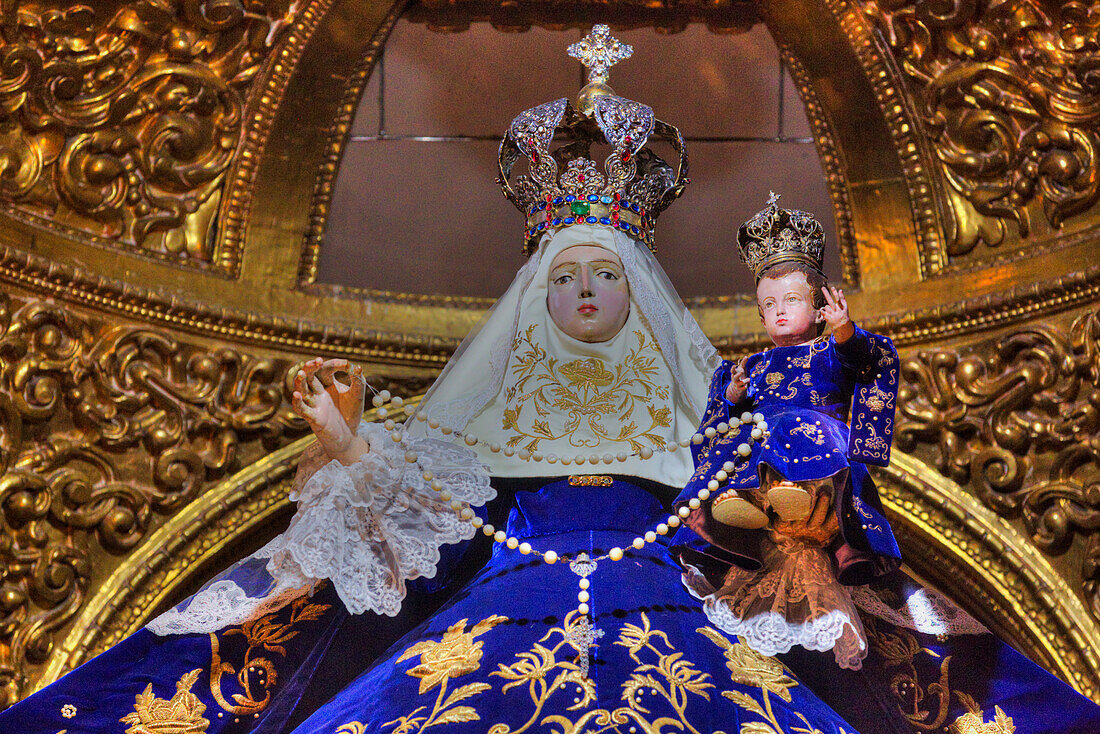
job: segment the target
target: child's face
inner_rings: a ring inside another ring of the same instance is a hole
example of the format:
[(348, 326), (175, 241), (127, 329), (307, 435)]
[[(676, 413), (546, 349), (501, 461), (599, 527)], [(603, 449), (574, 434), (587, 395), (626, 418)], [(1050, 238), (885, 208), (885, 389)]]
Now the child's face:
[(818, 310), (814, 307), (811, 289), (804, 273), (795, 271), (778, 278), (763, 277), (757, 285), (757, 298), (762, 321), (771, 340), (778, 346), (790, 346), (812, 341), (817, 335), (817, 325), (822, 319)]

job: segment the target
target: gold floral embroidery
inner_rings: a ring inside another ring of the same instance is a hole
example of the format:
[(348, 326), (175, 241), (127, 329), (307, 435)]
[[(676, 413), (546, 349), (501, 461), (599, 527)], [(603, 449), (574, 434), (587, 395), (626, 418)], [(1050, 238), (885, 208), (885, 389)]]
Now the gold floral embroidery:
[(964, 703), (968, 706), (969, 712), (955, 720), (948, 728), (949, 734), (1014, 734), (1016, 728), (1013, 720), (999, 706), (995, 706), (995, 715), (992, 722), (984, 722), (984, 713), (970, 696), (965, 696)]
[(121, 718), (120, 722), (129, 724), (125, 734), (205, 734), (211, 722), (202, 716), (206, 708), (197, 696), (190, 691), (198, 677), (202, 673), (202, 669), (195, 669), (182, 677), (176, 684), (177, 692), (169, 701), (155, 697), (152, 691), (152, 683), (148, 684), (144, 692), (136, 696), (135, 711)]
[(768, 386), (773, 388), (779, 385), (784, 380), (784, 374), (781, 372), (770, 372), (765, 376), (765, 381)]
[(820, 428), (810, 423), (804, 422), (799, 424), (789, 432), (791, 436), (799, 434), (804, 436), (816, 445), (822, 445), (825, 440), (824, 434)]
[(396, 660), (400, 662), (419, 655), (420, 663), (407, 671), (407, 675), (420, 679), (418, 693), (423, 694), (438, 686), (439, 690), (432, 709), (427, 715), (421, 715), (427, 706), (416, 707), (411, 713), (382, 725), (397, 725), (389, 734), (411, 734), (439, 724), (477, 721), (481, 718), (474, 707), (466, 705), (454, 705), (492, 688), (489, 683), (475, 682), (460, 686), (447, 695), (448, 684), (450, 680), (478, 670), (483, 656), (483, 641), (475, 639), (509, 618), (498, 615), (493, 615), (477, 623), (467, 632), (466, 627), (467, 619), (463, 619), (450, 626), (439, 641), (427, 640), (416, 643), (404, 651)]
[[(255, 656), (256, 652), (263, 650), (285, 656), (287, 650), (281, 645), (300, 633), (293, 627), (301, 622), (319, 619), (331, 606), (311, 603), (306, 595), (293, 601), (289, 608), (289, 620), (284, 623), (276, 621), (282, 610), (251, 620), (240, 627), (227, 630), (222, 636), (243, 635), (249, 644), (238, 672), (232, 664), (222, 661), (220, 654), (220, 642), (217, 634), (209, 633), (211, 644), (210, 689), (215, 700), (224, 711), (239, 715), (255, 714), (266, 708), (271, 699), (271, 691), (278, 679), (275, 663), (267, 656)], [(223, 675), (234, 676), (242, 692), (234, 693), (227, 698), (223, 690)]]
[(570, 486), (591, 486), (610, 487), (613, 483), (613, 477), (606, 475), (572, 475), (568, 477), (568, 482)]
[(893, 408), (894, 395), (882, 390), (876, 383), (861, 389), (860, 399), (872, 412), (881, 412), (888, 408)]
[[(507, 445), (536, 451), (541, 441), (566, 439), (574, 447), (595, 448), (610, 444), (627, 444), (635, 452), (647, 445), (663, 447), (667, 438), (657, 429), (671, 427), (672, 413), (668, 404), (670, 388), (653, 380), (659, 371), (658, 360), (664, 359), (656, 342), (642, 331), (634, 331), (637, 343), (624, 360), (610, 369), (598, 358), (579, 359), (561, 364), (532, 339), (533, 326), (514, 341), (515, 363), (512, 370), (518, 381), (506, 391), (507, 406), (503, 414), (502, 428), (512, 432)], [(565, 425), (551, 425), (555, 416), (564, 416)]]
[(358, 721), (353, 721), (342, 725), (336, 730), (335, 734), (365, 734), (366, 730), (366, 726), (362, 723)]

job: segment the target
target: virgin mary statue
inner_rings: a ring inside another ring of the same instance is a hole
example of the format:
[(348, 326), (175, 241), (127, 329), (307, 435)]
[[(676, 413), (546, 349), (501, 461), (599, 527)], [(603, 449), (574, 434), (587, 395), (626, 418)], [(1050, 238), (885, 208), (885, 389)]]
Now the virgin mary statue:
[[(288, 530), (137, 633), (0, 715), (0, 731), (25, 733), (282, 732), (338, 734), (661, 732), (846, 734), (925, 731), (899, 702), (897, 671), (869, 656), (863, 671), (842, 671), (823, 653), (792, 654), (790, 666), (721, 631), (685, 587), (671, 536), (682, 529), (682, 512), (669, 510), (694, 471), (690, 450), (719, 359), (651, 254), (655, 220), (687, 183), (683, 138), (646, 106), (615, 95), (606, 83), (608, 67), (630, 51), (600, 27), (569, 51), (590, 66), (590, 81), (576, 105), (563, 98), (524, 112), (513, 121), (502, 143), (500, 184), (525, 217), (526, 263), (477, 331), (468, 337), (418, 406), (375, 394), (381, 422), (361, 423), (365, 386), (357, 368), (339, 360), (307, 362), (298, 376), (294, 404), (314, 429), (318, 443), (303, 456), (292, 497), (298, 506)], [(892, 660), (966, 635), (975, 678), (928, 694), (945, 702), (938, 731), (1011, 732), (1100, 731), (1093, 704), (999, 643), (941, 598), (907, 592), (895, 583), (892, 595), (875, 596), (876, 626)], [(644, 147), (657, 137), (669, 143), (679, 159), (674, 168)], [(936, 638), (919, 624), (936, 618), (946, 612), (956, 624)], [(906, 599), (939, 599), (919, 619), (906, 611)], [(611, 147), (601, 167), (590, 158), (596, 145)], [(528, 173), (513, 180), (512, 169), (522, 159)]]

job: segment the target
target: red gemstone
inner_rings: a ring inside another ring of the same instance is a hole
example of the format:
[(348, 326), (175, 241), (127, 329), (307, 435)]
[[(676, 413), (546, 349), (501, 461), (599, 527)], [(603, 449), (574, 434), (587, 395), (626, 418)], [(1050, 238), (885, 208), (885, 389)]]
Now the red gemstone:
[(583, 174), (579, 174), (581, 175), (578, 175), (578, 180), (579, 182), (583, 182), (585, 179), (584, 175)]

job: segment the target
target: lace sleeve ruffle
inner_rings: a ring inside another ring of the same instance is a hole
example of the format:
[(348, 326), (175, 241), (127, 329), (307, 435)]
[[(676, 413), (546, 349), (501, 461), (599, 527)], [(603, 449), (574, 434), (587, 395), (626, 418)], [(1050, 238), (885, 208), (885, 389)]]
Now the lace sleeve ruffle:
[[(440, 557), (439, 546), (472, 538), (475, 528), (459, 518), (449, 502), (443, 502), (421, 473), (428, 467), (455, 500), (479, 507), (495, 496), (487, 473), (471, 450), (432, 438), (407, 438), (403, 445), (394, 443), (387, 432), (378, 424), (362, 424), (359, 433), (370, 444), (370, 451), (350, 467), (333, 460), (319, 468), (291, 498), (298, 502), (298, 511), (286, 532), (261, 551), (270, 555), (269, 570), (289, 568), (309, 579), (330, 579), (349, 612), (360, 613), (368, 610), (392, 616), (399, 612), (407, 580), (435, 575)], [(407, 463), (405, 456), (408, 449), (418, 453), (419, 463)]]
[[(303, 454), (291, 496), (298, 508), (287, 530), (254, 554), (207, 585), (187, 601), (154, 620), (147, 628), (158, 634), (208, 632), (239, 624), (261, 613), (267, 613), (308, 592), (320, 579), (330, 580), (349, 613), (369, 611), (394, 617), (400, 610), (408, 580), (436, 575), (441, 545), (470, 539), (476, 530), (460, 519), (451, 505), (452, 500), (480, 507), (495, 496), (487, 472), (470, 449), (433, 438), (407, 438), (398, 445), (381, 425), (363, 423), (358, 432), (371, 448), (356, 464), (345, 466), (312, 449)], [(430, 470), (452, 497), (444, 502), (422, 474)], [(416, 464), (406, 461), (407, 450), (419, 455)], [(240, 569), (251, 568), (246, 585)], [(255, 568), (265, 560), (260, 580)]]

